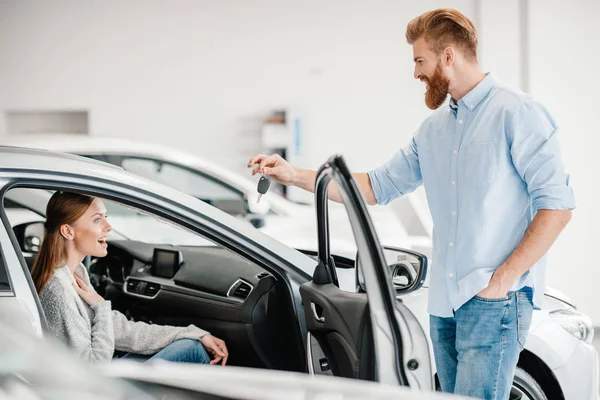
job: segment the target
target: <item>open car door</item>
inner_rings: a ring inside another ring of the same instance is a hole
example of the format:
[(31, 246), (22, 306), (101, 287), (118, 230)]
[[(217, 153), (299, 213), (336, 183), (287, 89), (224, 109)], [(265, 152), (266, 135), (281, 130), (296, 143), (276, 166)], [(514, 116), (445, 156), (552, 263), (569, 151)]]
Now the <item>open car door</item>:
[[(307, 356), (308, 368), (311, 373), (330, 370), (333, 375), (407, 386), (417, 389), (434, 391), (433, 376), (427, 338), (420, 324), (397, 296), (420, 287), (426, 271), (426, 257), (417, 253), (395, 249), (401, 256), (413, 257), (410, 262), (404, 261), (390, 265), (378, 240), (364, 200), (342, 156), (333, 156), (318, 170), (315, 187), (318, 230), (318, 263), (311, 282), (307, 282), (300, 287), (308, 333), (307, 344)], [(334, 260), (330, 253), (328, 210), (328, 183), (335, 182), (347, 211), (355, 238), (358, 251), (356, 267), (361, 269), (356, 275), (361, 277), (357, 292), (350, 292), (339, 289)], [(314, 341), (318, 342), (319, 354), (315, 358)], [(393, 285), (396, 280), (405, 279), (402, 285)], [(414, 282), (407, 284), (406, 279)]]

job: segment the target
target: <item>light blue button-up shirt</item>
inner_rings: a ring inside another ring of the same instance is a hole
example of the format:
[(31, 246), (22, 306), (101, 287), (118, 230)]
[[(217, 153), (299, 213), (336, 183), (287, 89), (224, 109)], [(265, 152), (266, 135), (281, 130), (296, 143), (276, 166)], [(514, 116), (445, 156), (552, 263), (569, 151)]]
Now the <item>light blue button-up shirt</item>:
[[(433, 263), (430, 271), (429, 314), (441, 317), (453, 317), (453, 312), (486, 287), (493, 273), (517, 247), (537, 211), (541, 209), (563, 210), (575, 208), (574, 196), (561, 161), (555, 123), (545, 108), (526, 94), (501, 86), (492, 74), (488, 74), (476, 87), (461, 99), (437, 110), (421, 124), (409, 146), (397, 152), (393, 158), (381, 167), (368, 172), (378, 204), (385, 204), (424, 185), (434, 224), (433, 235)], [(545, 284), (545, 269), (546, 261), (544, 257), (520, 278), (510, 290), (517, 290), (529, 285), (534, 291), (534, 307), (541, 307)]]

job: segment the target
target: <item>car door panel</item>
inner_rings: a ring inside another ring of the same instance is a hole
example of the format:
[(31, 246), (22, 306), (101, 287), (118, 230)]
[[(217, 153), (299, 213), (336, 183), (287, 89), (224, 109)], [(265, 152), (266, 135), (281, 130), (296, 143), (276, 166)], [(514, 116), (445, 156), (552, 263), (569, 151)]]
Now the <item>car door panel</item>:
[(300, 287), (301, 294), (305, 311), (308, 315), (306, 319), (307, 327), (313, 336), (318, 342), (323, 352), (327, 357), (334, 375), (351, 378), (373, 379), (373, 373), (372, 366), (365, 362), (367, 358), (360, 355), (372, 352), (372, 340), (369, 335), (370, 327), (370, 318), (367, 295), (363, 293), (352, 293), (341, 290), (333, 284), (319, 285), (310, 282)]

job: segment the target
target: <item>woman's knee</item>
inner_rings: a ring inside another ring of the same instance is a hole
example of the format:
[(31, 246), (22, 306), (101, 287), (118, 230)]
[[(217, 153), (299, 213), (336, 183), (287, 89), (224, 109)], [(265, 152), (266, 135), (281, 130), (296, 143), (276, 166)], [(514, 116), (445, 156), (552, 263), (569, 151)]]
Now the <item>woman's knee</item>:
[(206, 364), (210, 363), (210, 357), (202, 344), (199, 340), (189, 339), (181, 339), (172, 343), (164, 349), (158, 354), (166, 352), (168, 356), (163, 358), (173, 361), (193, 363)]
[(187, 339), (183, 339), (186, 343), (187, 349), (190, 360), (189, 362), (204, 364), (209, 364), (211, 359), (206, 349), (199, 340)]

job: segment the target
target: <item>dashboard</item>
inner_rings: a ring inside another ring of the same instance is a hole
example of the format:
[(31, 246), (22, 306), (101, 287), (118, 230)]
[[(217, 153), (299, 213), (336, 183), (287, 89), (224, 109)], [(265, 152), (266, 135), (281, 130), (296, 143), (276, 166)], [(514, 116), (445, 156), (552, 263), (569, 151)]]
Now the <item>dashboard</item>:
[(127, 295), (155, 298), (160, 290), (180, 291), (186, 289), (195, 291), (195, 295), (221, 299), (222, 301), (233, 302), (245, 301), (258, 285), (260, 280), (268, 277), (273, 279), (272, 275), (255, 264), (224, 248), (212, 246), (195, 247), (162, 245), (158, 246), (141, 242), (129, 241), (110, 241), (106, 257), (94, 259), (89, 267), (92, 274), (106, 276), (111, 284), (122, 289)]

